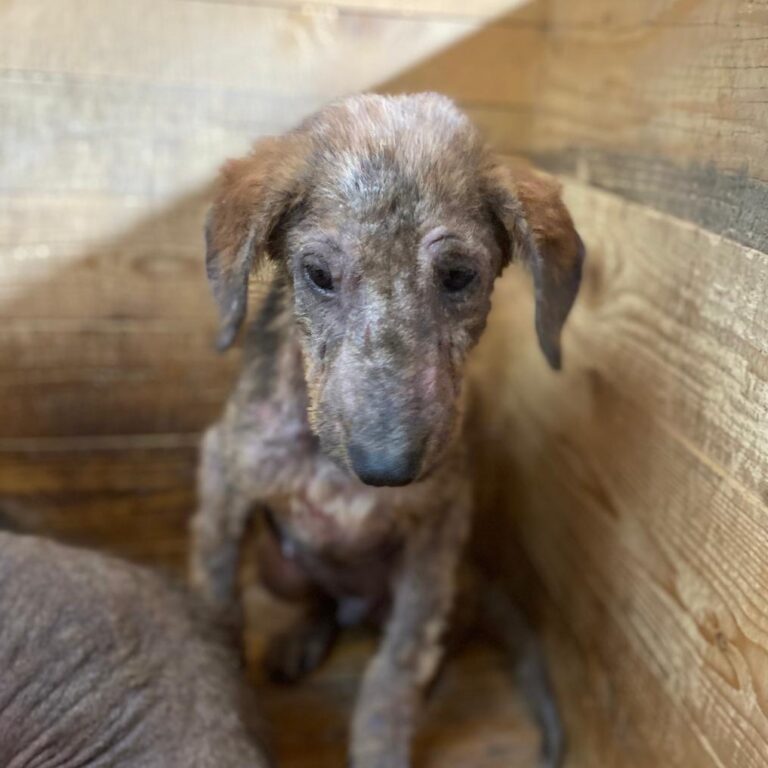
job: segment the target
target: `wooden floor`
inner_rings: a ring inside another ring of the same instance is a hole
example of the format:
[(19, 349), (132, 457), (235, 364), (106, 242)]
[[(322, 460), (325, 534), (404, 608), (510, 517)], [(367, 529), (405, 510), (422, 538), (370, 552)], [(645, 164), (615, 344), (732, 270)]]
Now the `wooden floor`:
[[(537, 765), (538, 733), (516, 691), (514, 681), (495, 649), (478, 643), (467, 648), (448, 662), (429, 695), (416, 739), (414, 768), (523, 768)], [(261, 671), (260, 659), (268, 630), (284, 623), (283, 612), (275, 613), (260, 597), (249, 601), (248, 661), (252, 679), (259, 693), (262, 711), (279, 766), (283, 768), (338, 768), (345, 764), (347, 729), (358, 684), (366, 662), (375, 649), (375, 637), (364, 633), (352, 632), (344, 636), (327, 663), (317, 673), (296, 686), (283, 686), (267, 682)]]
[[(11, 526), (84, 546), (106, 550), (181, 578), (184, 572), (187, 520), (194, 503), (195, 448), (191, 445), (153, 445), (140, 448), (96, 451), (52, 448), (45, 453), (4, 450), (0, 442), (0, 513)], [(284, 629), (295, 616), (293, 609), (270, 599), (260, 588), (246, 585), (244, 598), (247, 618), (246, 647), (250, 679), (258, 691), (260, 707), (280, 768), (338, 768), (344, 765), (347, 730), (358, 684), (367, 659), (375, 651), (376, 639), (371, 633), (351, 632), (344, 635), (326, 665), (299, 685), (287, 687), (269, 683), (261, 671), (261, 658), (269, 635)], [(495, 649), (477, 643), (449, 661), (430, 694), (417, 737), (414, 768), (523, 768), (536, 765), (539, 736), (517, 692), (515, 682)], [(245, 556), (244, 584), (254, 585), (254, 558)]]

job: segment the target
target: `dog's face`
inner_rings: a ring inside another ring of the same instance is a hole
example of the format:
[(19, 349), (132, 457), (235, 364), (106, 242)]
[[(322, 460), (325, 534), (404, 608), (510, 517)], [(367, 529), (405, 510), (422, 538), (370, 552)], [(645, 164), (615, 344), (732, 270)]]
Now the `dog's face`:
[(224, 315), (224, 344), (230, 343), (245, 312), (246, 281), (255, 257), (265, 252), (278, 261), (291, 284), (305, 364), (311, 424), (323, 450), (371, 485), (403, 485), (425, 476), (438, 464), (458, 432), (464, 360), (485, 326), (494, 279), (516, 252), (524, 255), (533, 270), (537, 293), (537, 327), (544, 350), (553, 366), (559, 366), (559, 332), (577, 291), (582, 254), (580, 241), (553, 185), (530, 176), (517, 180), (491, 157), (466, 117), (443, 97), (426, 94), (408, 97), (357, 97), (325, 109), (289, 135), (257, 146), (253, 156), (226, 166), (208, 229), (208, 266)]

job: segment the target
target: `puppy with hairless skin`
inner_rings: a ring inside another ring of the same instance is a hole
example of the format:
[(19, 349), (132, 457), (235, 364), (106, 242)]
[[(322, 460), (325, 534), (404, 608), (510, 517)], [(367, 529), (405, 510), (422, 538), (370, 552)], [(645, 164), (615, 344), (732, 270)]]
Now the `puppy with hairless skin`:
[[(560, 332), (578, 291), (584, 248), (554, 183), (528, 172), (515, 172), (492, 154), (466, 116), (448, 99), (433, 93), (393, 97), (363, 94), (328, 106), (285, 135), (260, 141), (249, 156), (224, 165), (207, 223), (207, 270), (221, 313), (220, 349), (232, 344), (245, 318), (249, 276), (269, 259), (275, 267), (269, 293), (245, 333), (243, 370), (221, 420), (207, 431), (202, 447), (199, 508), (193, 522), (192, 582), (214, 604), (230, 605), (235, 595), (240, 542), (252, 511), (262, 516), (260, 573), (278, 594), (307, 600), (307, 616), (290, 635), (278, 639), (267, 658), (274, 675), (296, 679), (320, 663), (342, 625), (371, 619), (383, 624), (383, 640), (364, 676), (351, 728), (350, 763), (355, 768), (406, 768), (421, 691), (437, 667), (456, 590), (457, 573), (471, 520), (470, 481), (462, 438), (464, 361), (485, 327), (495, 277), (516, 257), (532, 271), (536, 300), (536, 330), (544, 354), (553, 368), (560, 367)], [(543, 729), (543, 765), (559, 765), (563, 738), (543, 664), (524, 622), (490, 602), (499, 633), (524, 652), (518, 668)]]
[(145, 569), (102, 555), (61, 545), (37, 537), (0, 533), (0, 767), (11, 768), (266, 768), (270, 763), (245, 724), (239, 670), (230, 645), (210, 615), (187, 596)]

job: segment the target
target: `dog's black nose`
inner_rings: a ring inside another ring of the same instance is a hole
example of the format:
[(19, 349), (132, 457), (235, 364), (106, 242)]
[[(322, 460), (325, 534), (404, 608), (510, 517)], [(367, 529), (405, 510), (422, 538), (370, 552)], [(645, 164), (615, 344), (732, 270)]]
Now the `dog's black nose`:
[(358, 443), (351, 443), (348, 447), (348, 453), (351, 465), (355, 473), (363, 483), (373, 486), (403, 486), (412, 482), (418, 474), (421, 458), (421, 450), (403, 450), (382, 445), (372, 447)]

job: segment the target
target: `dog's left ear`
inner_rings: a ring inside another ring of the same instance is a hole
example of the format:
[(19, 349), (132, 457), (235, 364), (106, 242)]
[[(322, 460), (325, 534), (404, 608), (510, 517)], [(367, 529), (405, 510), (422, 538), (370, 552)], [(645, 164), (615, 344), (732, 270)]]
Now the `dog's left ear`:
[(506, 265), (516, 250), (520, 250), (533, 276), (536, 306), (536, 330), (542, 351), (553, 369), (560, 369), (562, 358), (560, 339), (562, 328), (578, 293), (585, 253), (584, 245), (562, 200), (560, 186), (555, 180), (533, 172), (528, 168), (497, 164), (488, 173), (489, 185), (487, 192), (492, 211), (506, 231), (509, 241), (504, 258)]
[(213, 203), (205, 225), (206, 247), (206, 270), (222, 317), (217, 344), (218, 350), (224, 350), (232, 344), (246, 315), (249, 277), (259, 262), (274, 254), (268, 254), (271, 238), (281, 219), (299, 200), (301, 189), (301, 174), (305, 166), (306, 144), (299, 133), (291, 133), (281, 136), (262, 139), (246, 157), (228, 161), (220, 172)]

